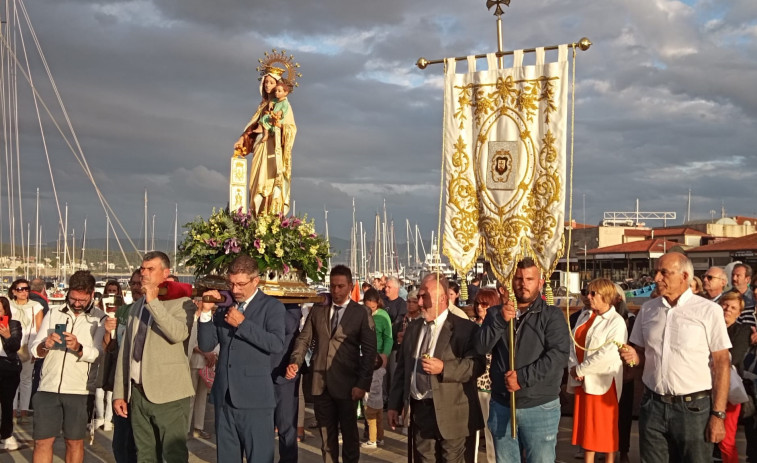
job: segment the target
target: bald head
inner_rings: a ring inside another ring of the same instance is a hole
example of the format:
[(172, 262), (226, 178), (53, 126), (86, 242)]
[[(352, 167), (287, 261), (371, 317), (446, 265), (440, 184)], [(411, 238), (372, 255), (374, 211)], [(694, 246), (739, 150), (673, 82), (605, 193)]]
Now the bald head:
[(705, 293), (709, 299), (714, 299), (722, 293), (727, 283), (727, 276), (723, 268), (714, 266), (707, 270), (707, 271), (703, 277), (703, 288)]
[(689, 288), (693, 279), (693, 266), (691, 262), (685, 255), (676, 252), (672, 252), (664, 255), (658, 260), (656, 268), (655, 279), (660, 295), (666, 298), (671, 305), (675, 304), (680, 296)]

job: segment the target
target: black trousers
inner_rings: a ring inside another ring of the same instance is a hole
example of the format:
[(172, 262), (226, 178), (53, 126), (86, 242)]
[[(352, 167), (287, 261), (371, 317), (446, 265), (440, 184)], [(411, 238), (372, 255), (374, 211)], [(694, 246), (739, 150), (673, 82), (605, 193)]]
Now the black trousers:
[(298, 375), (296, 379), (282, 384), (274, 383), (274, 389), (276, 400), (276, 407), (274, 413), (274, 424), (278, 430), (279, 440), (279, 463), (298, 463), (298, 457), (297, 428), (297, 423), (299, 403), (299, 388), (300, 376)]
[(360, 457), (359, 436), (357, 424), (357, 402), (350, 399), (335, 399), (326, 390), (323, 394), (313, 396), (315, 417), (318, 423), (322, 441), (322, 456), (325, 463), (339, 463), (339, 449), (338, 438), (340, 428), (343, 441), (342, 456), (343, 463), (357, 463)]
[(619, 451), (622, 453), (628, 453), (630, 448), (630, 437), (632, 425), (632, 417), (634, 397), (634, 381), (623, 382), (623, 387), (619, 403), (619, 417), (618, 421), (619, 437)]
[(6, 439), (12, 435), (13, 429), (13, 401), (20, 382), (20, 371), (0, 371), (0, 438)]

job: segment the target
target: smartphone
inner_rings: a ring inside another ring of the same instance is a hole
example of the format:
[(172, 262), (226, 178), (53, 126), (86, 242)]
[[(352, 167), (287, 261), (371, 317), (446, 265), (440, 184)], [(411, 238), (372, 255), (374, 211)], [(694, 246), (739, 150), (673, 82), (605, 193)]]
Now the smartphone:
[(7, 328), (9, 323), (9, 317), (7, 316), (0, 316), (0, 326)]
[(66, 331), (67, 325), (68, 324), (56, 324), (55, 327), (55, 331), (59, 336), (61, 340), (61, 342), (55, 344), (61, 347), (64, 347), (66, 343), (66, 339), (64, 334), (62, 334)]

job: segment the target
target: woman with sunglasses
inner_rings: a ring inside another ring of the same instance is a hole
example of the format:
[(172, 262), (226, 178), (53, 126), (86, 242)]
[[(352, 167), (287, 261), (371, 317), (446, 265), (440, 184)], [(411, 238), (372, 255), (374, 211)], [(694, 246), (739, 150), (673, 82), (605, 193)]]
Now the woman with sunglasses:
[(10, 303), (7, 298), (0, 296), (0, 317), (7, 317), (7, 323), (0, 322), (0, 448), (10, 451), (18, 449), (18, 443), (13, 435), (13, 401), (20, 381), (21, 365), (17, 352), (20, 346), (22, 337), (22, 326), (20, 322), (13, 319)]
[(29, 350), (29, 345), (33, 342), (44, 315), (42, 305), (35, 301), (29, 299), (30, 289), (30, 284), (28, 280), (22, 278), (14, 281), (9, 288), (10, 304), (13, 317), (22, 324), (22, 339), (18, 354), (22, 364), (19, 392), (17, 399), (14, 403), (19, 422), (28, 414), (31, 397), (32, 381), (34, 362)]
[[(489, 307), (497, 306), (501, 304), (500, 298), (496, 290), (489, 288), (482, 288), (477, 291), (473, 303), (474, 317), (473, 321), (480, 326), (483, 322)], [(488, 422), (490, 398), (491, 398), (491, 381), (490, 377), (491, 353), (486, 355), (486, 369), (484, 373), (477, 378), (477, 383), (478, 395), (484, 421), (484, 424)], [(496, 462), (493, 438), (488, 426), (484, 428), (486, 447), (486, 459), (487, 463), (492, 463)], [(479, 438), (479, 431), (476, 431), (473, 448), (474, 461), (477, 461)]]
[(573, 331), (575, 342), (571, 349), (569, 360), (569, 371), (568, 392), (575, 392), (575, 399), (572, 443), (585, 449), (585, 462), (593, 463), (597, 452), (606, 453), (606, 463), (612, 463), (619, 448), (619, 434), (618, 430), (619, 410), (618, 402), (622, 392), (623, 382), (623, 364), (615, 342), (626, 344), (627, 331), (625, 322), (613, 305), (617, 295), (614, 283), (610, 279), (600, 278), (589, 283), (587, 294), (591, 309), (582, 313)]

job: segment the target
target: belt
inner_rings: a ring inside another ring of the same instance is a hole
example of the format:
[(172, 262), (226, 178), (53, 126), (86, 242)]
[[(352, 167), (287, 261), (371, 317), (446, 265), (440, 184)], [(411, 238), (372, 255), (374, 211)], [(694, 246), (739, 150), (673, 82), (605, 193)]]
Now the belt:
[(414, 404), (418, 405), (433, 406), (434, 404), (433, 399), (431, 398), (416, 400), (418, 399), (412, 399), (412, 397), (410, 401), (412, 406), (412, 404)]
[(647, 387), (647, 392), (651, 395), (653, 399), (667, 404), (674, 404), (687, 403), (704, 398), (711, 397), (711, 390), (705, 390), (683, 395), (661, 395), (656, 393), (648, 388)]
[(144, 395), (144, 389), (141, 383), (139, 383), (135, 382), (132, 378), (131, 382), (132, 388), (136, 388), (137, 389)]

